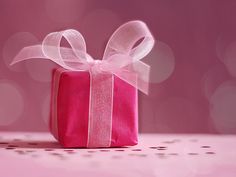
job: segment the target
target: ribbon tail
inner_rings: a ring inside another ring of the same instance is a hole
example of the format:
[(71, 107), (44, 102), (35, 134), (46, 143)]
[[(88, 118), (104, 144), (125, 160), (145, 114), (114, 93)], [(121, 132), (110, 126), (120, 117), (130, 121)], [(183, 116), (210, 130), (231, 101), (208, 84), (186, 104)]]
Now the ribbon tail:
[(19, 62), (26, 60), (36, 58), (34, 59), (38, 58), (43, 59), (48, 59), (44, 54), (42, 50), (42, 46), (40, 45), (35, 45), (33, 46), (25, 47), (15, 56), (13, 60), (10, 64), (11, 65), (13, 65)]
[(10, 64), (11, 65), (17, 64), (19, 62), (31, 59), (44, 59), (49, 60), (57, 64), (66, 69), (71, 70), (75, 70), (79, 71), (81, 70), (85, 70), (89, 67), (85, 64), (83, 62), (82, 64), (80, 60), (76, 60), (76, 56), (73, 51), (72, 49), (62, 47), (60, 48), (63, 59), (61, 57), (57, 57), (56, 53), (51, 53), (52, 57), (46, 55), (44, 50), (42, 50), (46, 48), (49, 51), (55, 51), (56, 47), (54, 46), (32, 45), (34, 46), (29, 46), (24, 48), (15, 56), (13, 60)]
[[(149, 86), (149, 80), (150, 66), (140, 61), (137, 61), (125, 67), (120, 70), (113, 72), (116, 76), (128, 83), (142, 92), (146, 94), (148, 94)], [(135, 76), (136, 78), (133, 77)]]
[(64, 63), (64, 62), (58, 59), (54, 58), (50, 58), (44, 54), (43, 49), (42, 51), (43, 47), (42, 45), (34, 45), (32, 46), (24, 47), (14, 58), (12, 62), (9, 64), (12, 65), (19, 63), (19, 62), (31, 59), (45, 59), (50, 60), (65, 68), (67, 68), (67, 67)]

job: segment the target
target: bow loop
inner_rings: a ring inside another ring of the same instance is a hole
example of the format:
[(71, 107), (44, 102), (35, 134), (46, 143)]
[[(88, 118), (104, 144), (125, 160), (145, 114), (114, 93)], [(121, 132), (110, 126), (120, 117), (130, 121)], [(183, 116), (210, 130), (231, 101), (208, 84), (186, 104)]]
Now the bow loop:
[(137, 20), (138, 21), (131, 21), (124, 24), (119, 27), (112, 35), (109, 40), (105, 49), (103, 59), (107, 59), (108, 58), (115, 53), (120, 53), (122, 54), (131, 56), (133, 59), (133, 61), (137, 61), (142, 59), (144, 57), (150, 52), (154, 45), (154, 39), (146, 24), (142, 22)]
[[(46, 58), (48, 58), (52, 60), (58, 60), (58, 63), (63, 67), (67, 69), (74, 70), (80, 69), (79, 64), (87, 62), (86, 61), (87, 56), (86, 53), (86, 45), (85, 41), (83, 37), (78, 31), (71, 29), (67, 30), (66, 30), (59, 32), (53, 32), (48, 34), (44, 39), (42, 43), (42, 51)], [(69, 44), (71, 48), (69, 48), (61, 47), (61, 41), (63, 37), (66, 39)]]
[[(13, 64), (27, 59), (38, 58), (48, 59), (56, 63), (66, 69), (74, 71), (88, 71), (90, 76), (88, 126), (87, 147), (110, 147), (111, 143), (112, 131), (113, 103), (114, 81), (114, 75), (129, 84), (147, 94), (148, 90), (149, 74), (150, 66), (144, 63), (140, 60), (150, 52), (154, 44), (154, 39), (151, 34), (145, 23), (138, 21), (131, 21), (123, 25), (116, 30), (108, 41), (102, 60), (94, 60), (86, 51), (86, 46), (84, 38), (78, 31), (71, 29), (58, 32), (49, 33), (44, 39), (41, 45), (36, 45), (23, 48), (16, 56), (11, 64)], [(54, 121), (52, 130), (58, 138), (58, 134), (56, 117), (57, 113), (55, 113)], [(70, 46), (71, 47), (61, 47), (61, 41), (63, 36)]]
[[(102, 72), (108, 72), (113, 74), (145, 93), (147, 93), (148, 88), (149, 74), (150, 67), (141, 61), (139, 61), (149, 53), (154, 45), (154, 39), (146, 24), (140, 21), (130, 21), (120, 26), (112, 35), (108, 41), (104, 53), (102, 60), (94, 60), (86, 51), (86, 44), (82, 35), (77, 31), (72, 29), (56, 32), (49, 33), (44, 39), (41, 45), (30, 46), (23, 48), (13, 60), (12, 64), (28, 59), (35, 58), (41, 58), (48, 59), (58, 64), (64, 68), (69, 70), (80, 71), (92, 71), (97, 73)], [(69, 44), (70, 48), (61, 46), (61, 41), (63, 36)], [(138, 83), (129, 77), (127, 73), (136, 73), (137, 77)]]

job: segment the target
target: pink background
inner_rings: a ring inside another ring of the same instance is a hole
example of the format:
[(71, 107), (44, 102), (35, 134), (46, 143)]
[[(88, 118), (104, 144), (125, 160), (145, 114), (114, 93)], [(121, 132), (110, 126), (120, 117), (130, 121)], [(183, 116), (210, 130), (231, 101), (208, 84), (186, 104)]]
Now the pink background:
[(155, 47), (149, 56), (142, 60), (152, 66), (150, 90), (150, 96), (139, 94), (140, 132), (181, 133), (236, 133), (236, 22), (236, 1), (232, 0), (225, 1), (219, 0), (149, 0), (145, 1), (137, 0), (102, 0), (98, 1), (92, 0), (23, 0), (19, 1), (9, 0), (0, 0), (0, 20), (1, 24), (0, 33), (0, 130), (48, 131), (47, 125), (49, 110), (51, 70), (55, 65), (47, 61), (39, 61), (39, 60), (23, 62), (10, 68), (9, 63), (18, 51), (23, 47), (40, 42), (47, 33), (69, 28), (75, 28), (83, 34), (86, 40), (89, 53), (95, 58), (101, 57), (107, 39), (118, 26), (129, 20), (140, 19), (147, 23), (157, 40)]

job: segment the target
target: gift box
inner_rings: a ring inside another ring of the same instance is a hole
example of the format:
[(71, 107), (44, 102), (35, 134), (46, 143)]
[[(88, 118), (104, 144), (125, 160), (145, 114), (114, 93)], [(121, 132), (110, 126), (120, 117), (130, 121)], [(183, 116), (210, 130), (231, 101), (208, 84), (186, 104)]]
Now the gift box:
[[(138, 140), (138, 98), (137, 94), (138, 90), (148, 94), (148, 87), (150, 66), (140, 61), (144, 57), (149, 53), (154, 45), (154, 39), (149, 30), (146, 24), (140, 21), (130, 21), (120, 26), (111, 36), (105, 48), (104, 54), (102, 59), (93, 59), (86, 51), (86, 45), (83, 36), (77, 31), (72, 29), (56, 32), (49, 33), (39, 45), (29, 46), (22, 49), (14, 59), (12, 64), (28, 59), (47, 59), (58, 64), (62, 67), (54, 70), (52, 82), (50, 121), (50, 130), (56, 139), (60, 142), (63, 147), (86, 147), (90, 148), (103, 147), (111, 147), (132, 146), (137, 144)], [(61, 41), (63, 36), (71, 47), (65, 47), (61, 46)]]
[[(89, 110), (90, 82), (90, 75), (88, 72), (76, 71), (71, 71), (63, 69), (57, 69), (53, 71), (52, 91), (50, 125), (50, 129), (55, 138), (65, 147), (87, 147), (88, 141), (87, 143), (88, 138)], [(125, 82), (117, 77), (114, 77), (114, 86), (112, 114), (112, 126), (110, 147), (130, 146), (138, 144), (138, 111), (137, 106), (138, 100), (136, 88)], [(96, 84), (102, 84), (101, 81)], [(137, 75), (133, 75), (134, 79)]]

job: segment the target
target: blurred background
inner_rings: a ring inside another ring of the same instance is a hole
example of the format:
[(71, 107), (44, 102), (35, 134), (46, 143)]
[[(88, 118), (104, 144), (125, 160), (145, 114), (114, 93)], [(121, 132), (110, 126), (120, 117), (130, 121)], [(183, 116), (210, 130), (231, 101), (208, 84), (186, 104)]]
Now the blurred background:
[(86, 39), (88, 51), (94, 58), (101, 58), (106, 43), (109, 37), (116, 28), (125, 22), (138, 19), (147, 23), (156, 39), (156, 44), (153, 50), (143, 61), (152, 66), (151, 74), (150, 95), (139, 94), (139, 110), (140, 132), (175, 133), (236, 133), (236, 12), (236, 0), (230, 0), (225, 1), (219, 0), (135, 0), (40, 0), (0, 0), (0, 20), (1, 24), (0, 33), (0, 131), (48, 131), (47, 125), (49, 113), (51, 71), (56, 65), (48, 61), (37, 60), (24, 62), (11, 67), (9, 65), (16, 53), (23, 47), (39, 43), (50, 32), (71, 28), (79, 30)]

